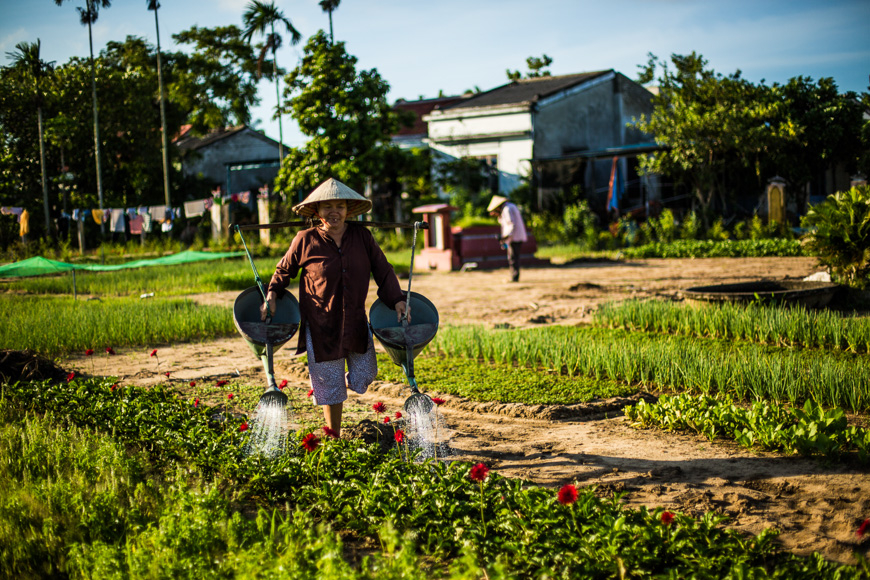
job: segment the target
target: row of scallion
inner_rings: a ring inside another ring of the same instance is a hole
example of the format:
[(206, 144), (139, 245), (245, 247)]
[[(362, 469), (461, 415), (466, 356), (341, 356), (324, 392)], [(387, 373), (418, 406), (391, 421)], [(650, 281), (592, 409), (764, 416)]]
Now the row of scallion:
[(808, 348), (837, 349), (855, 353), (870, 353), (870, 318), (843, 315), (831, 310), (809, 310), (799, 306), (791, 307), (750, 304), (745, 306), (730, 304), (695, 307), (654, 300), (631, 300), (602, 305), (594, 314), (596, 325), (642, 332), (654, 332), (747, 341), (784, 346), (798, 346)]
[(173, 299), (129, 299), (75, 300), (69, 297), (7, 295), (0, 302), (0, 348), (21, 350), (30, 349), (47, 356), (55, 356), (92, 349), (101, 354), (106, 347), (137, 347), (205, 340), (235, 333), (230, 306), (203, 306), (189, 300)]
[(433, 343), (435, 351), (447, 357), (464, 357), (487, 362), (553, 370), (572, 376), (586, 376), (624, 382), (646, 388), (683, 391), (706, 394), (727, 393), (743, 399), (764, 399), (801, 404), (808, 399), (827, 406), (838, 406), (856, 412), (866, 412), (870, 407), (870, 364), (864, 356), (839, 352), (805, 351), (748, 343), (585, 327), (546, 327), (524, 330), (490, 330), (479, 326), (445, 327), (441, 328)]

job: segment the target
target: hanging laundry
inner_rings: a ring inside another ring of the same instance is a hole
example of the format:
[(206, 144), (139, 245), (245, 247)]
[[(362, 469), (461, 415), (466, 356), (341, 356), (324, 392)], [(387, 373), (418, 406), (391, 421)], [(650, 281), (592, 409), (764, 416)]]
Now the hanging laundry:
[(24, 208), (21, 213), (19, 218), (20, 226), (20, 237), (23, 237), (29, 234), (29, 212)]
[(250, 200), (250, 193), (251, 192), (247, 191), (240, 194), (239, 195), (239, 200), (244, 204), (248, 204)]
[(103, 222), (103, 210), (99, 209), (95, 209), (91, 211), (91, 214), (95, 222), (100, 226)]
[(152, 216), (147, 212), (141, 215), (143, 221), (142, 228), (145, 233), (150, 233), (152, 230)]
[(159, 222), (163, 222), (166, 218), (166, 205), (160, 205), (158, 206), (150, 206), (149, 210), (152, 220)]
[(143, 216), (137, 215), (131, 217), (129, 225), (130, 227), (130, 233), (133, 235), (141, 235), (142, 233), (144, 220)]
[(165, 233), (171, 231), (173, 226), (173, 224), (171, 220), (164, 220), (161, 226), (161, 231)]
[(137, 215), (138, 215), (138, 209), (136, 208), (128, 208), (127, 207), (126, 212), (129, 218), (131, 218), (131, 219)]
[(20, 216), (23, 211), (23, 207), (0, 207), (0, 212), (4, 215), (15, 215), (18, 221), (20, 221)]
[(206, 211), (210, 211), (214, 204), (214, 202), (213, 198), (206, 198), (204, 201), (204, 210)]
[(109, 223), (111, 219), (113, 210), (107, 208), (103, 210), (103, 222), (105, 223)]
[(189, 201), (184, 203), (184, 211), (187, 218), (197, 217), (202, 215), (205, 211), (205, 200), (196, 200), (194, 201)]
[(111, 223), (110, 228), (112, 232), (116, 232), (121, 233), (125, 232), (124, 210), (115, 208), (110, 210), (110, 215)]
[(80, 218), (80, 213), (81, 213), (79, 209), (74, 209), (72, 215), (72, 219), (77, 222), (78, 222)]

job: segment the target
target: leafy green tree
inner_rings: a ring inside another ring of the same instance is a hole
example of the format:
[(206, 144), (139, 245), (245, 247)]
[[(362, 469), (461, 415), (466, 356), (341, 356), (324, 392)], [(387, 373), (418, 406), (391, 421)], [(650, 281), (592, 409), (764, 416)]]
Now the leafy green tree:
[[(551, 76), (550, 71), (545, 68), (554, 62), (552, 58), (544, 53), (540, 58), (531, 56), (526, 59), (528, 71), (524, 78), (537, 78)], [(506, 72), (509, 81), (516, 81), (524, 77), (520, 71), (511, 71), (509, 68)]]
[(291, 36), (291, 45), (297, 45), (301, 39), (301, 34), (275, 5), (274, 1), (268, 4), (259, 0), (251, 0), (243, 15), (244, 30), (243, 37), (249, 44), (255, 34), (266, 37), (262, 46), (258, 62), (258, 71), (267, 52), (271, 50), (273, 75), (275, 82), (277, 108), (276, 113), (279, 124), (279, 159), (283, 160), (284, 156), (283, 145), (283, 133), (278, 70), (276, 52), (283, 42), (281, 35), (275, 32), (275, 25), (284, 24), (286, 30)]
[(297, 195), (308, 191), (328, 177), (333, 177), (360, 191), (364, 189), (366, 180), (370, 178), (375, 182), (385, 173), (384, 160), (391, 148), (390, 139), (399, 126), (399, 117), (385, 98), (390, 87), (375, 69), (356, 72), (357, 59), (347, 53), (343, 42), (331, 43), (323, 31), (319, 31), (307, 41), (301, 63), (286, 76), (285, 102), (283, 107), (289, 110), (301, 130), (309, 139), (304, 147), (289, 149), (278, 176), (276, 186)]
[[(111, 6), (111, 0), (85, 0), (85, 8), (78, 7), (81, 24), (88, 26), (90, 54), (92, 97), (93, 110), (95, 154), (97, 187), (100, 208), (103, 209), (103, 192), (101, 155), (101, 144), (99, 126), (99, 116), (96, 83), (96, 75), (94, 63), (93, 40), (92, 27), (98, 18), (100, 8), (107, 8)], [(56, 6), (61, 6), (65, 0), (55, 0)]]
[(16, 45), (16, 51), (6, 53), (12, 61), (12, 67), (22, 73), (26, 80), (32, 80), (34, 88), (33, 102), (37, 112), (38, 137), (39, 143), (41, 180), (43, 199), (46, 236), (51, 232), (49, 205), (49, 198), (43, 123), (43, 97), (41, 84), (45, 76), (53, 70), (53, 63), (48, 63), (42, 60), (40, 56), (41, 42), (38, 38), (36, 43), (29, 43), (23, 42)]
[(329, 23), (330, 41), (334, 43), (333, 24), (332, 13), (339, 7), (341, 0), (320, 0), (319, 4), (322, 10), (328, 14), (329, 19)]

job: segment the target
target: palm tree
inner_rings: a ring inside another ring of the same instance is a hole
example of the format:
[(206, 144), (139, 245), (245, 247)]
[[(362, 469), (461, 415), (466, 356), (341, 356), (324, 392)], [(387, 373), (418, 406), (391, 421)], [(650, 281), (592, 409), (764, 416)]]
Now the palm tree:
[(284, 24), (287, 32), (291, 33), (291, 45), (297, 45), (301, 39), (301, 34), (275, 5), (274, 1), (268, 4), (259, 0), (251, 0), (243, 15), (243, 23), (245, 27), (243, 37), (249, 44), (254, 34), (258, 34), (266, 38), (261, 50), (259, 58), (258, 74), (267, 50), (271, 50), (272, 54), (273, 74), (275, 78), (277, 109), (279, 125), (279, 160), (283, 160), (283, 133), (280, 101), (279, 80), (277, 70), (276, 52), (282, 43), (282, 37), (275, 32), (275, 24)]
[[(90, 60), (92, 88), (96, 168), (96, 172), (99, 206), (103, 210), (103, 197), (101, 155), (101, 149), (99, 132), (98, 105), (96, 89), (92, 33), (92, 25), (97, 21), (100, 7), (107, 8), (111, 6), (111, 0), (85, 0), (85, 8), (77, 7), (82, 25), (87, 25), (89, 34)], [(57, 6), (61, 6), (65, 0), (54, 0)], [(105, 222), (101, 222), (101, 231), (105, 233)]]
[(328, 13), (329, 17), (330, 33), (330, 42), (334, 44), (333, 26), (332, 15), (333, 11), (337, 9), (340, 4), (341, 0), (320, 0), (319, 4), (323, 11)]
[(16, 45), (16, 51), (6, 53), (12, 62), (12, 67), (18, 69), (34, 80), (35, 90), (35, 96), (34, 100), (37, 110), (38, 132), (40, 154), (41, 176), (43, 195), (46, 235), (51, 234), (50, 221), (46, 164), (42, 112), (42, 103), (43, 99), (40, 84), (43, 77), (53, 69), (53, 62), (45, 62), (40, 57), (41, 42), (38, 38), (36, 43), (29, 43), (23, 42)]
[(165, 206), (170, 207), (169, 157), (168, 150), (168, 138), (166, 121), (165, 104), (166, 99), (162, 71), (162, 62), (159, 31), (159, 26), (158, 11), (160, 4), (158, 0), (147, 0), (147, 4), (148, 10), (154, 11), (157, 43), (157, 67), (160, 101), (161, 126), (162, 130), (162, 146), (164, 190)]

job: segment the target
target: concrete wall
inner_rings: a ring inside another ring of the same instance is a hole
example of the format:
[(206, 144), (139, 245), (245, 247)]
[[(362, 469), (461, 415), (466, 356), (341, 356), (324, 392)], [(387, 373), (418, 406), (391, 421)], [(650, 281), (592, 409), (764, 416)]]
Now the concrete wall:
[[(184, 163), (184, 174), (189, 175), (200, 175), (204, 178), (219, 184), (225, 184), (227, 176), (226, 163), (232, 162), (265, 161), (273, 161), (278, 159), (278, 145), (255, 131), (246, 129), (193, 151)], [(272, 183), (278, 171), (277, 167), (263, 168), (232, 172), (231, 193), (255, 190), (267, 183)]]

